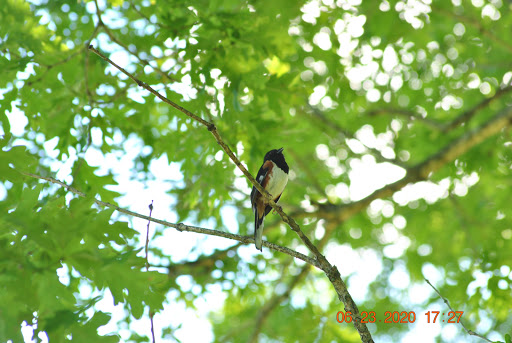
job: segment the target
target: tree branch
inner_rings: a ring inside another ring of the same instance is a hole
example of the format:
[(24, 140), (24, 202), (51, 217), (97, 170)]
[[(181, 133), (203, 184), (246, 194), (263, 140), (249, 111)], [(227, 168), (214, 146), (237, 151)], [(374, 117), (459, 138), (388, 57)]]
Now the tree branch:
[[(148, 258), (149, 256), (149, 234), (150, 222), (148, 219), (145, 247), (145, 260), (146, 272), (148, 272), (150, 267)], [(150, 328), (152, 339), (152, 343), (156, 342), (154, 330), (154, 314), (155, 314), (148, 306), (150, 321)], [(153, 209), (153, 199), (148, 207), (149, 207), (149, 217), (151, 218), (152, 213)]]
[[(226, 232), (187, 225), (182, 223), (175, 224), (131, 211), (125, 209), (113, 204), (96, 199), (93, 200), (97, 205), (114, 209), (121, 213), (136, 217), (168, 227), (174, 228), (181, 232), (185, 231), (221, 237), (238, 241), (245, 244), (254, 244), (254, 238), (247, 236), (243, 236)], [(320, 269), (320, 264), (314, 259), (293, 250), (269, 242), (263, 241), (263, 245), (269, 248), (283, 253), (299, 259)], [(46, 177), (30, 173), (19, 171), (22, 174), (34, 178), (47, 181), (61, 186), (70, 192), (71, 192), (82, 197), (87, 197), (86, 194), (58, 180), (51, 177)]]
[(376, 109), (368, 110), (367, 115), (370, 116), (374, 116), (382, 114), (395, 114), (400, 115), (408, 119), (416, 120), (425, 124), (437, 130), (443, 130), (443, 124), (433, 120), (426, 118), (415, 112), (411, 110), (402, 109), (398, 108), (380, 108)]
[[(216, 268), (215, 261), (220, 260), (227, 258), (229, 252), (237, 249), (244, 244), (238, 243), (234, 245), (222, 250), (215, 250), (212, 254), (208, 255), (202, 255), (194, 261), (186, 261), (179, 263), (174, 263), (167, 266), (163, 265), (155, 266), (157, 265), (151, 265), (154, 267), (167, 268), (169, 275), (175, 278), (180, 275), (205, 275), (209, 274), (212, 270)], [(194, 270), (194, 273), (191, 272)]]
[(457, 21), (461, 21), (472, 26), (480, 33), (486, 36), (497, 45), (508, 50), (512, 53), (512, 46), (508, 40), (505, 40), (491, 32), (490, 30), (483, 26), (482, 21), (479, 19), (469, 18), (465, 16), (458, 14), (454, 11), (450, 11), (432, 4), (431, 5), (432, 10), (446, 16), (456, 20)]
[(446, 123), (438, 122), (424, 117), (412, 111), (398, 108), (384, 108), (374, 109), (367, 112), (367, 115), (372, 116), (383, 114), (395, 114), (420, 121), (435, 129), (446, 133), (456, 128), (456, 127), (469, 121), (474, 117), (477, 112), (483, 109), (493, 101), (498, 99), (512, 90), (512, 82), (504, 87), (497, 90), (493, 96), (486, 98), (476, 105), (462, 113), (451, 121)]
[(338, 133), (342, 135), (344, 139), (355, 139), (359, 141), (372, 156), (374, 156), (377, 161), (382, 162), (386, 162), (391, 163), (404, 168), (407, 166), (396, 158), (392, 159), (384, 157), (381, 152), (377, 149), (368, 146), (355, 137), (354, 133), (342, 127), (337, 123), (329, 118), (328, 118), (326, 114), (314, 106), (308, 105), (312, 111), (314, 116), (318, 119), (324, 124), (325, 128), (330, 129), (334, 129)]
[[(240, 170), (266, 199), (268, 204), (272, 207), (299, 237), (306, 246), (315, 257), (314, 259), (301, 255), (315, 263), (314, 265), (322, 269), (334, 287), (340, 300), (344, 303), (346, 311), (352, 312), (354, 318), (353, 323), (363, 342), (374, 342), (366, 325), (362, 323), (358, 308), (349, 293), (336, 267), (331, 265), (316, 247), (302, 231), (294, 219), (289, 216), (283, 211), (281, 207), (274, 202), (271, 195), (258, 183), (237, 158), (229, 147), (223, 140), (214, 124), (203, 119), (163, 96), (147, 84), (126, 71), (90, 45), (89, 49), (122, 72), (143, 88), (147, 90), (166, 103), (170, 105), (207, 128), (224, 151)], [(204, 233), (211, 232), (219, 233), (219, 231), (204, 229)], [(276, 246), (271, 243), (266, 242), (267, 246)], [(245, 238), (253, 243), (253, 238)], [(227, 233), (221, 232), (225, 235), (232, 235)], [(184, 229), (181, 227), (175, 227), (179, 229)], [(178, 225), (186, 226), (183, 223)], [(242, 237), (237, 235), (232, 236)]]
[(141, 87), (147, 90), (164, 102), (170, 105), (207, 128), (212, 134), (218, 143), (229, 157), (242, 172), (266, 199), (269, 205), (275, 209), (280, 215), (284, 222), (288, 223), (294, 231), (296, 231), (309, 250), (315, 254), (315, 255), (320, 254), (316, 248), (302, 232), (296, 222), (285, 213), (283, 212), (282, 208), (273, 201), (272, 197), (254, 178), (242, 164), (234, 154), (227, 144), (222, 139), (215, 125), (203, 119), (175, 103), (159, 93), (147, 84), (134, 76), (102, 54), (91, 45), (90, 44), (89, 49), (90, 50), (125, 74)]
[(33, 86), (36, 83), (41, 81), (47, 75), (49, 71), (55, 67), (66, 63), (82, 52), (85, 49), (81, 48), (80, 49), (76, 49), (75, 51), (65, 58), (53, 64), (47, 65), (40, 63), (40, 65), (45, 67), (45, 69), (43, 73), (37, 79), (29, 81), (26, 81), (26, 85), (29, 87)]
[[(460, 318), (459, 322), (467, 333), (470, 335), (476, 336), (488, 342), (492, 343), (494, 341), (492, 341), (481, 335), (473, 331), (468, 329), (463, 322), (462, 318)], [(441, 295), (439, 291), (432, 285), (429, 280), (425, 278), (425, 280), (435, 291), (448, 307), (452, 312), (455, 312), (449, 303), (449, 301)]]
[(152, 23), (152, 22), (148, 16), (143, 13), (140, 9), (138, 9), (133, 0), (130, 0), (130, 6), (140, 17), (145, 19), (149, 24), (159, 26), (157, 27), (163, 28), (167, 30), (171, 31), (174, 29), (169, 26), (163, 24), (159, 22), (155, 23)]
[(485, 99), (475, 106), (459, 115), (453, 120), (447, 124), (443, 126), (442, 131), (447, 132), (455, 128), (459, 125), (467, 122), (480, 110), (486, 107), (490, 103), (494, 100), (498, 99), (512, 90), (512, 83), (511, 83), (505, 87), (500, 89), (491, 97)]
[[(153, 65), (147, 60), (140, 57), (136, 51), (131, 51), (128, 46), (127, 46), (116, 37), (110, 28), (106, 25), (102, 19), (102, 13), (99, 7), (97, 0), (95, 0), (96, 10), (96, 14), (98, 18), (98, 26), (102, 26), (101, 27), (113, 42), (114, 42), (121, 47), (127, 52), (131, 54), (136, 57), (139, 62), (145, 66), (149, 66), (151, 68), (159, 74), (168, 80), (174, 82), (180, 82), (170, 76), (170, 75), (159, 68)], [(152, 23), (151, 22), (148, 18), (148, 22)], [(87, 45), (90, 45), (90, 40), (89, 42)]]
[(291, 292), (296, 285), (306, 276), (310, 269), (310, 265), (305, 265), (301, 270), (299, 274), (295, 275), (288, 285), (286, 291), (281, 294), (274, 294), (265, 304), (261, 309), (256, 318), (255, 323), (253, 319), (253, 330), (247, 342), (250, 343), (254, 343), (258, 342), (258, 338), (264, 323), (268, 318), (273, 309), (274, 309), (286, 299), (290, 296)]
[(454, 140), (441, 150), (415, 166), (406, 169), (406, 175), (401, 179), (393, 183), (387, 185), (375, 191), (366, 197), (358, 201), (349, 204), (337, 205), (330, 204), (320, 205), (318, 211), (302, 214), (309, 216), (316, 216), (331, 220), (335, 220), (339, 222), (345, 221), (368, 206), (373, 200), (390, 196), (410, 183), (414, 183), (428, 178), (430, 174), (438, 170), (446, 164), (452, 161), (486, 139), (498, 133), (504, 128), (509, 127), (512, 123), (512, 105), (502, 110), (492, 118), (478, 127), (472, 130), (467, 132), (460, 137)]
[[(275, 308), (289, 297), (293, 289), (304, 279), (311, 269), (309, 265), (304, 265), (299, 274), (296, 275), (288, 285), (286, 291), (281, 294), (274, 294), (267, 302), (263, 307), (257, 317), (256, 324), (252, 320), (251, 323), (254, 329), (249, 342), (255, 342), (264, 323), (268, 317), (272, 310), (276, 309)], [(320, 249), (323, 248), (328, 241), (328, 239), (333, 230), (326, 230), (322, 238), (318, 241), (317, 245)]]
[[(293, 148), (287, 148), (287, 152), (292, 156), (294, 161), (298, 166), (301, 172), (304, 172), (307, 176), (307, 186), (312, 186), (320, 194), (324, 194), (324, 189), (318, 180), (318, 177), (315, 176), (315, 171), (310, 167), (309, 163), (307, 163), (297, 155)], [(305, 160), (308, 160), (307, 156)]]

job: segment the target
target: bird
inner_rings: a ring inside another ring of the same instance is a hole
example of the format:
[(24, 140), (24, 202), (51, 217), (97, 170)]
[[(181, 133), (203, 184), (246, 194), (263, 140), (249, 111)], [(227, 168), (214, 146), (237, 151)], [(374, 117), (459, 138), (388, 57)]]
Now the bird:
[[(283, 148), (270, 150), (264, 157), (263, 163), (258, 172), (255, 180), (266, 190), (272, 195), (274, 202), (278, 202), (288, 181), (289, 167), (283, 154)], [(272, 207), (268, 203), (267, 199), (253, 186), (250, 198), (253, 211), (255, 215), (255, 226), (254, 233), (255, 245), (258, 250), (262, 251), (262, 244), (263, 222), (266, 215), (271, 211)]]

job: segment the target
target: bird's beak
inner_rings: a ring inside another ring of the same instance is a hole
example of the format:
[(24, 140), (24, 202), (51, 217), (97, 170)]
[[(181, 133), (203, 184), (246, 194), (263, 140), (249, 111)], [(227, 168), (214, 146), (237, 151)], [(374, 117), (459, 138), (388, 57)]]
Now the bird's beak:
[(284, 148), (281, 148), (277, 150), (278, 153), (282, 153), (282, 152)]

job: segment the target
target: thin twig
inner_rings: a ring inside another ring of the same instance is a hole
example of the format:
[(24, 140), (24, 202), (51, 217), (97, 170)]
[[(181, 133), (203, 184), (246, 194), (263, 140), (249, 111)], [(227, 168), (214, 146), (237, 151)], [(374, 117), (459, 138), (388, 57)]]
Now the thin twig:
[[(308, 104), (308, 106), (312, 112), (312, 114), (315, 118), (319, 119), (319, 122), (324, 125), (325, 129), (334, 130), (341, 135), (343, 139), (355, 139), (359, 141), (365, 148), (368, 153), (375, 157), (376, 160), (380, 162), (386, 162), (394, 164), (403, 168), (406, 168), (407, 166), (397, 158), (387, 158), (381, 154), (383, 153), (377, 149), (368, 146), (363, 142), (355, 137), (355, 134), (344, 128), (333, 120), (332, 120), (322, 111), (316, 107)], [(304, 112), (308, 114), (310, 113)]]
[(444, 128), (443, 124), (425, 117), (413, 111), (405, 109), (395, 108), (379, 108), (370, 110), (366, 114), (369, 116), (374, 116), (382, 114), (393, 114), (400, 115), (406, 118), (421, 122), (432, 128), (437, 130), (441, 130)]
[(380, 108), (371, 110), (367, 112), (367, 115), (372, 116), (380, 114), (396, 114), (415, 119), (423, 122), (429, 126), (444, 133), (448, 132), (456, 128), (460, 125), (468, 122), (481, 110), (488, 106), (492, 101), (496, 100), (505, 95), (512, 90), (512, 82), (506, 86), (497, 90), (493, 96), (484, 99), (478, 104), (463, 112), (451, 121), (446, 123), (439, 122), (425, 118), (415, 112), (408, 110), (396, 108)]
[[(87, 41), (84, 51), (84, 77), (85, 89), (89, 104), (92, 108), (95, 105), (96, 101), (90, 89), (89, 84), (89, 51), (87, 48), (91, 43), (98, 33), (102, 22), (100, 16), (98, 15), (99, 19), (98, 20), (91, 35)], [(99, 9), (98, 5), (97, 0), (95, 0), (95, 5), (99, 14)]]
[(247, 342), (249, 343), (253, 343), (257, 342), (262, 327), (265, 322), (273, 309), (283, 302), (286, 299), (290, 296), (291, 292), (296, 285), (306, 276), (311, 266), (307, 265), (302, 268), (300, 273), (294, 276), (290, 282), (285, 292), (281, 294), (274, 294), (270, 300), (263, 307), (259, 313), (255, 321), (253, 319), (253, 330)]
[[(149, 270), (149, 263), (148, 259), (149, 251), (148, 246), (149, 248), (149, 234), (150, 220), (148, 220), (147, 227), (147, 231), (145, 247), (146, 272), (150, 271)], [(156, 342), (154, 330), (154, 323), (153, 319), (155, 313), (149, 309), (149, 312), (151, 327), (152, 342), (154, 343)], [(153, 199), (148, 207), (149, 207), (149, 217), (151, 218), (152, 213), (153, 209)]]
[(82, 52), (83, 48), (80, 48), (75, 51), (65, 58), (53, 64), (49, 65), (45, 65), (41, 63), (39, 64), (46, 68), (45, 70), (40, 77), (34, 80), (28, 81), (27, 81), (26, 85), (30, 87), (31, 86), (40, 81), (47, 75), (49, 71), (55, 67), (66, 63), (76, 56), (81, 52)]
[[(277, 289), (279, 287), (271, 286), (273, 293), (272, 297), (261, 306), (257, 316), (256, 324), (254, 318), (256, 316), (251, 316), (242, 323), (237, 323), (229, 328), (228, 332), (216, 340), (220, 343), (230, 342), (233, 341), (233, 337), (238, 337), (241, 333), (245, 333), (251, 329), (253, 330), (249, 337), (255, 336), (255, 332), (260, 332), (261, 326), (258, 322), (262, 311), (267, 311), (266, 316), (262, 316), (263, 320), (266, 320), (266, 318), (270, 313), (279, 303), (272, 300), (278, 296)], [(293, 259), (286, 259), (281, 265), (279, 273), (280, 277), (274, 281), (274, 285), (278, 285), (282, 284), (288, 275), (287, 271)], [(297, 284), (292, 281), (289, 284), (287, 291), (281, 293), (289, 293), (293, 287)], [(271, 301), (273, 305), (273, 308), (268, 309)], [(306, 264), (303, 268), (307, 266), (309, 271), (310, 265)], [(287, 298), (283, 298), (281, 302), (285, 300)], [(289, 286), (293, 283), (292, 287)]]
[(434, 2), (431, 6), (434, 13), (439, 13), (444, 16), (448, 16), (457, 21), (461, 21), (465, 23), (470, 25), (480, 33), (486, 36), (491, 40), (495, 42), (495, 46), (500, 46), (498, 47), (504, 48), (512, 52), (512, 45), (509, 40), (505, 40), (491, 31), (482, 24), (483, 21), (478, 18), (472, 18), (464, 16), (459, 14), (454, 10), (451, 11), (434, 5)]
[[(253, 327), (253, 331), (248, 342), (256, 342), (260, 332), (265, 322), (273, 310), (284, 301), (289, 298), (292, 291), (307, 275), (311, 270), (310, 265), (304, 265), (301, 270), (292, 280), (288, 285), (286, 291), (281, 294), (274, 294), (266, 303), (261, 309), (260, 312), (256, 318), (256, 322), (253, 320), (251, 320), (251, 326)], [(325, 232), (321, 239), (318, 241), (317, 246), (320, 250), (324, 247), (333, 231), (331, 230), (325, 230)]]
[[(87, 48), (92, 40), (96, 35), (100, 26), (96, 25), (90, 37), (87, 42), (86, 46), (78, 48), (72, 53), (65, 58), (55, 63), (51, 64), (38, 63), (42, 66), (46, 68), (40, 77), (34, 80), (27, 81), (26, 85), (30, 87), (36, 83), (41, 81), (48, 73), (51, 70), (55, 67), (65, 64), (78, 55), (82, 52), (86, 52), (86, 60), (89, 52)], [(86, 64), (87, 67), (87, 61)], [(87, 77), (87, 75), (84, 76)]]
[[(148, 252), (149, 240), (149, 230), (150, 222), (148, 219), (147, 227), (147, 231), (145, 247), (145, 253), (146, 267), (146, 271), (149, 271), (149, 263), (148, 258), (149, 250)], [(148, 206), (150, 211), (149, 212), (149, 217), (151, 218), (153, 207), (153, 200), (152, 200), (150, 205)]]
[(168, 269), (169, 275), (174, 279), (180, 275), (209, 275), (216, 268), (215, 262), (219, 260), (223, 260), (229, 257), (229, 253), (232, 252), (244, 244), (239, 243), (222, 250), (215, 250), (212, 254), (208, 255), (202, 255), (196, 259), (192, 261), (186, 261), (179, 263), (173, 263), (169, 265), (151, 265), (154, 267), (160, 268), (164, 268)]
[[(287, 153), (289, 153), (297, 164), (301, 171), (307, 175), (307, 186), (313, 186), (319, 194), (324, 194), (325, 190), (324, 189), (318, 180), (319, 178), (315, 176), (315, 170), (311, 169), (310, 163), (304, 163), (304, 160), (299, 157), (296, 153), (293, 148), (287, 148)], [(308, 159), (306, 156), (306, 162)]]
[(164, 96), (159, 93), (144, 82), (140, 80), (130, 73), (112, 61), (100, 52), (91, 45), (89, 45), (89, 49), (104, 60), (112, 65), (123, 73), (131, 79), (141, 87), (147, 90), (161, 100), (166, 103), (177, 109), (191, 118), (210, 129), (210, 126), (213, 126), (211, 130), (216, 129), (212, 124), (199, 117), (191, 112), (171, 101)]
[(102, 18), (102, 12), (99, 7), (97, 0), (95, 0), (96, 10), (96, 14), (98, 18), (98, 24), (109, 37), (111, 40), (121, 47), (127, 52), (131, 54), (137, 58), (137, 60), (145, 66), (149, 66), (159, 74), (164, 77), (168, 80), (174, 82), (180, 82), (170, 76), (170, 75), (159, 68), (153, 65), (151, 65), (149, 61), (145, 59), (140, 57), (136, 51), (131, 51), (128, 46), (127, 46), (116, 37), (112, 31), (104, 22)]
[(160, 26), (158, 27), (163, 28), (172, 31), (173, 29), (172, 27), (165, 25), (159, 22), (155, 23), (152, 23), (152, 22), (148, 16), (147, 16), (139, 9), (137, 7), (134, 3), (133, 0), (131, 0), (130, 3), (131, 6), (130, 7), (134, 9), (134, 10), (139, 16), (143, 18), (150, 24)]
[[(468, 329), (463, 322), (462, 318), (460, 318), (459, 322), (466, 332), (470, 335), (476, 336), (491, 343), (493, 342), (485, 337), (473, 331)], [(450, 305), (448, 300), (442, 296), (440, 292), (436, 289), (429, 280), (425, 278), (425, 280), (435, 291), (448, 307), (452, 312), (456, 312)]]

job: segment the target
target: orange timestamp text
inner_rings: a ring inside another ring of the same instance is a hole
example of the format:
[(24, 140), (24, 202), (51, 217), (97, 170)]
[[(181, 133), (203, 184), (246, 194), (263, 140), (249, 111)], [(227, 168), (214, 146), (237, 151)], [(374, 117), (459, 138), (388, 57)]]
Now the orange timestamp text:
[[(376, 313), (373, 311), (363, 311), (360, 313), (361, 317), (361, 323), (374, 323), (378, 322), (389, 323), (402, 323), (406, 324), (415, 322), (417, 317), (415, 311), (385, 311), (383, 319), (378, 319)], [(464, 311), (451, 311), (447, 312), (433, 311), (428, 311), (424, 313), (428, 323), (444, 322), (451, 323), (459, 323), (461, 317)], [(352, 313), (347, 311), (348, 312), (338, 311), (335, 319), (340, 323), (351, 323), (353, 320)]]

